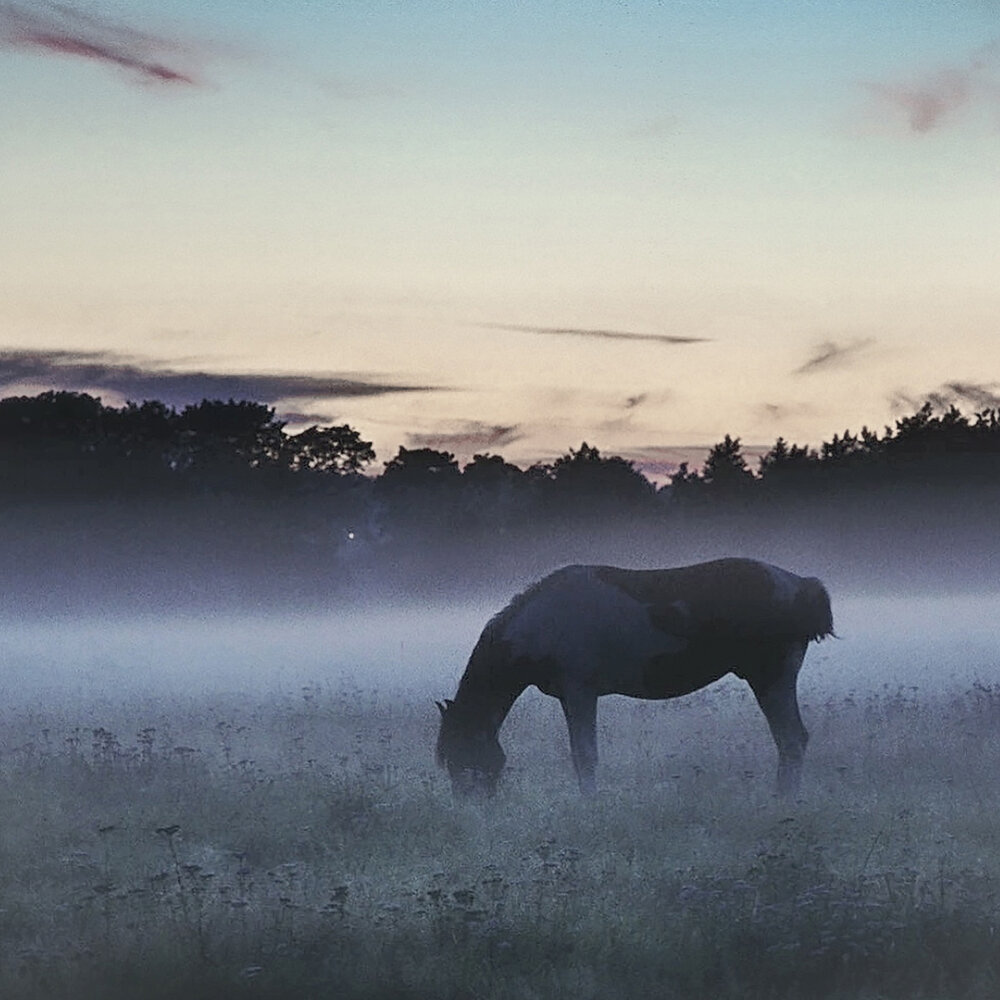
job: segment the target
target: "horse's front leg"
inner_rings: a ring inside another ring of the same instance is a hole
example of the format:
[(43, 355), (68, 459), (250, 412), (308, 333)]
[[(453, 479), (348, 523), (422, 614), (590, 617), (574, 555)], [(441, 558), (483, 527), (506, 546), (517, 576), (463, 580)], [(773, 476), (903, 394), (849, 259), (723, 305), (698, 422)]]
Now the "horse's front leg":
[(800, 716), (797, 695), (797, 678), (809, 642), (803, 640), (786, 645), (761, 664), (759, 671), (751, 672), (747, 678), (768, 724), (779, 754), (777, 782), (779, 796), (790, 797), (798, 791), (804, 755), (809, 736)]
[(596, 694), (584, 691), (574, 691), (559, 697), (568, 726), (572, 759), (581, 791), (585, 795), (593, 794), (596, 790), (596, 768), (598, 758), (596, 736), (596, 714), (597, 698)]

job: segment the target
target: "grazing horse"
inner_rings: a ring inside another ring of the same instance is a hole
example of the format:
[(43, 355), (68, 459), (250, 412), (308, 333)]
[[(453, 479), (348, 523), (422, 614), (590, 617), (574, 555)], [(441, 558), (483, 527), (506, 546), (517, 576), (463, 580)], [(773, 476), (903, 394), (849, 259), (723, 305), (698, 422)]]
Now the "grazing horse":
[(496, 735), (516, 699), (530, 685), (560, 700), (568, 727), (573, 764), (583, 793), (595, 791), (597, 697), (614, 693), (642, 699), (667, 699), (694, 692), (731, 672), (749, 682), (778, 748), (778, 792), (785, 796), (797, 790), (808, 735), (799, 715), (795, 683), (809, 642), (834, 634), (829, 596), (819, 579), (802, 577), (767, 563), (741, 558), (726, 558), (679, 568), (639, 571), (594, 565), (569, 565), (543, 578), (514, 599), (487, 623), (472, 653), (454, 699), (436, 703), (442, 715), (435, 757), (449, 772), (455, 794), (493, 794), (506, 759)]

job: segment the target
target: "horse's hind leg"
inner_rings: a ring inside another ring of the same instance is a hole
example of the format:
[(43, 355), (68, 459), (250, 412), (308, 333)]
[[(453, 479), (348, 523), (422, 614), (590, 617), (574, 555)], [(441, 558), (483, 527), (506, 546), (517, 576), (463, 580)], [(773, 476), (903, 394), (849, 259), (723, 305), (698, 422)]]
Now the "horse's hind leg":
[(585, 794), (593, 794), (596, 790), (597, 743), (596, 738), (596, 712), (597, 698), (595, 694), (575, 692), (561, 696), (560, 700), (568, 727), (572, 759), (581, 790)]
[(809, 736), (800, 716), (796, 689), (798, 674), (809, 642), (802, 640), (781, 647), (771, 656), (762, 662), (758, 671), (751, 672), (747, 678), (768, 724), (777, 748), (779, 757), (777, 781), (779, 796), (786, 797), (795, 794), (799, 787), (803, 759)]

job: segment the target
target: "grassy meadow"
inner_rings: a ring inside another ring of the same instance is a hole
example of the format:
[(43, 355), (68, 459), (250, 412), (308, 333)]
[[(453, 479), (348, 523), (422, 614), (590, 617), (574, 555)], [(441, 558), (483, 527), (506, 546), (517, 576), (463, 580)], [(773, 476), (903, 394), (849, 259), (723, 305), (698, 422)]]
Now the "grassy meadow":
[(735, 680), (670, 704), (603, 698), (600, 709), (601, 792), (586, 802), (574, 790), (559, 705), (532, 691), (518, 703), (502, 733), (510, 768), (499, 797), (483, 805), (456, 804), (432, 757), (438, 690), (366, 686), (338, 681), (267, 694), (94, 695), (58, 704), (43, 695), (8, 700), (0, 715), (0, 995), (7, 1000), (116, 1000), (120, 998), (390, 998), (421, 1000), (488, 998), (980, 998), (1000, 993), (1000, 687), (979, 684), (931, 693), (905, 686), (803, 699), (812, 736), (801, 798), (788, 804), (773, 798), (774, 749), (750, 694)]

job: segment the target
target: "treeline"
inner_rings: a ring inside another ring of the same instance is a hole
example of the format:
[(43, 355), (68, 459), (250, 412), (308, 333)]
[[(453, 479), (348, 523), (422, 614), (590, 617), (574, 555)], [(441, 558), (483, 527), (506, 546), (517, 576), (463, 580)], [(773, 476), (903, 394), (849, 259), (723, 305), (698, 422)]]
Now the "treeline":
[(429, 501), (438, 510), (442, 501), (464, 493), (477, 511), (504, 505), (510, 514), (600, 514), (625, 508), (716, 504), (840, 490), (916, 484), (960, 487), (994, 481), (1000, 471), (1000, 411), (986, 410), (969, 417), (954, 407), (936, 414), (930, 402), (879, 434), (864, 427), (858, 434), (847, 431), (814, 448), (779, 439), (751, 468), (739, 439), (728, 436), (709, 450), (701, 470), (682, 463), (668, 485), (657, 489), (629, 460), (605, 455), (585, 442), (550, 463), (538, 463), (523, 469), (494, 454), (478, 454), (462, 468), (451, 453), (432, 448), (402, 448), (374, 474), (376, 453), (350, 425), (314, 426), (292, 435), (270, 407), (255, 402), (206, 400), (178, 410), (155, 400), (114, 408), (83, 392), (52, 392), (0, 399), (0, 497), (32, 500), (189, 491), (225, 493), (345, 485), (370, 489), (374, 502), (401, 496), (414, 510)]
[(770, 502), (786, 499), (814, 499), (821, 496), (857, 497), (860, 493), (887, 490), (964, 491), (1000, 482), (1000, 411), (989, 409), (967, 416), (954, 406), (938, 414), (929, 401), (912, 414), (898, 420), (880, 435), (864, 426), (858, 434), (846, 431), (815, 448), (790, 443), (780, 436), (772, 448), (759, 458), (757, 470), (751, 470), (741, 453), (740, 441), (729, 436), (712, 448), (701, 472), (692, 472), (683, 464), (671, 482), (672, 491), (679, 502), (710, 502), (752, 497)]
[(270, 407), (248, 401), (203, 401), (179, 411), (156, 400), (114, 408), (83, 392), (46, 392), (36, 396), (10, 397), (0, 400), (0, 459), (3, 471), (0, 493), (6, 497), (50, 498), (152, 492), (164, 490), (243, 488), (276, 472), (356, 473), (376, 458), (370, 444), (349, 426), (312, 427), (298, 435), (288, 435)]
[(372, 444), (346, 423), (289, 433), (272, 408), (251, 401), (207, 401), (177, 409), (153, 400), (114, 408), (85, 393), (48, 392), (0, 400), (0, 577), (19, 586), (34, 573), (37, 590), (79, 579), (85, 591), (100, 577), (106, 588), (190, 596), (228, 591), (316, 596), (387, 583), (403, 590), (471, 579), (518, 581), (565, 561), (597, 561), (662, 564), (724, 552), (745, 552), (788, 562), (792, 543), (809, 551), (809, 564), (870, 565), (873, 574), (899, 558), (908, 545), (939, 554), (977, 546), (987, 562), (996, 548), (995, 516), (1000, 495), (1000, 414), (992, 409), (972, 415), (925, 406), (881, 431), (845, 432), (814, 448), (779, 440), (751, 466), (738, 438), (727, 436), (710, 450), (701, 469), (681, 466), (668, 484), (657, 487), (630, 462), (584, 443), (552, 461), (521, 468), (498, 455), (478, 454), (462, 466), (449, 451), (403, 447), (379, 465)]

